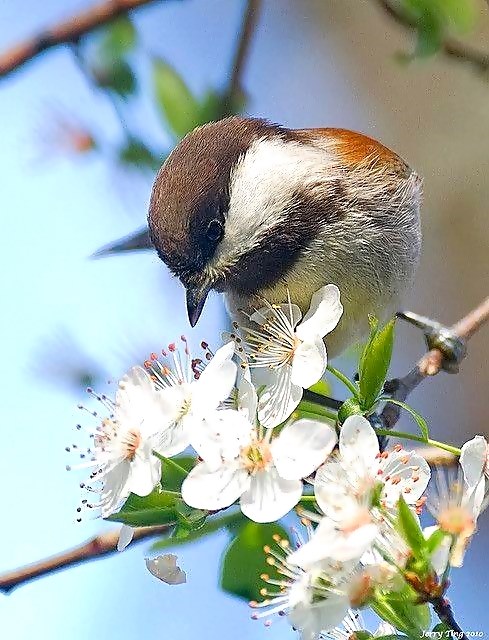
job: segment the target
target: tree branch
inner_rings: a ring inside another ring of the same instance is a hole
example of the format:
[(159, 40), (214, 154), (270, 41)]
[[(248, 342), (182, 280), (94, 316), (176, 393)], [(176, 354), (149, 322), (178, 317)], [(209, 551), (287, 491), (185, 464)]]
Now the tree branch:
[(76, 43), (81, 37), (94, 29), (110, 22), (116, 18), (133, 10), (154, 2), (156, 0), (106, 0), (61, 22), (14, 46), (0, 54), (0, 79), (5, 77), (45, 51), (60, 45)]
[[(445, 56), (453, 60), (469, 65), (482, 74), (489, 74), (489, 53), (483, 52), (471, 46), (451, 38), (447, 38), (442, 42), (441, 51)], [(415, 31), (416, 25), (409, 17), (408, 15), (392, 4), (390, 0), (374, 0), (383, 11), (387, 15), (400, 26), (411, 31)]]
[[(4, 574), (0, 576), (0, 592), (8, 594), (16, 587), (36, 579), (79, 564), (84, 563), (116, 553), (119, 536), (119, 530), (115, 530), (97, 536), (79, 546), (51, 557)], [(137, 528), (134, 532), (133, 542), (139, 541), (169, 532), (169, 525)]]
[(228, 114), (233, 112), (233, 107), (238, 101), (243, 92), (242, 81), (242, 77), (250, 47), (258, 22), (259, 14), (261, 6), (261, 0), (248, 0), (243, 17), (243, 21), (231, 69), (228, 86), (224, 100), (224, 108)]
[[(396, 380), (396, 387), (391, 395), (394, 400), (405, 401), (415, 388), (427, 377), (435, 375), (442, 369), (445, 355), (438, 349), (432, 349), (422, 357), (414, 368), (404, 377)], [(466, 340), (470, 339), (482, 325), (489, 321), (489, 297), (450, 328), (451, 333), (457, 337)], [(391, 428), (397, 423), (400, 413), (400, 408), (396, 405), (387, 403), (380, 415), (380, 417), (386, 428)]]

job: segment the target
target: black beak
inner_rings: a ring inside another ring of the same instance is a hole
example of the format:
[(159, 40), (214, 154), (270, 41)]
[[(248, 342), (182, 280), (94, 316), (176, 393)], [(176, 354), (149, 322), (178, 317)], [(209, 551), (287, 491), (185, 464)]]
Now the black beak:
[(186, 289), (186, 300), (188, 317), (191, 327), (194, 327), (197, 323), (199, 319), (206, 301), (210, 288), (209, 286), (202, 288), (192, 288), (190, 287)]

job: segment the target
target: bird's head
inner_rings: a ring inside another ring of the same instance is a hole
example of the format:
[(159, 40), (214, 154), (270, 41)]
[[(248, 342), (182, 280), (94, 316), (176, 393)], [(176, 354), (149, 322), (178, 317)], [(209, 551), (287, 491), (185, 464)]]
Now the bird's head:
[(311, 165), (301, 154), (302, 144), (294, 131), (257, 119), (232, 117), (197, 128), (185, 137), (175, 148), (159, 171), (153, 188), (148, 217), (151, 239), (160, 257), (186, 288), (188, 316), (192, 326), (196, 325), (210, 289), (233, 291), (243, 296), (253, 295), (279, 280), (306, 245), (312, 232), (305, 223), (298, 224), (292, 214), (309, 203), (309, 194), (304, 192), (304, 177), (311, 174)]

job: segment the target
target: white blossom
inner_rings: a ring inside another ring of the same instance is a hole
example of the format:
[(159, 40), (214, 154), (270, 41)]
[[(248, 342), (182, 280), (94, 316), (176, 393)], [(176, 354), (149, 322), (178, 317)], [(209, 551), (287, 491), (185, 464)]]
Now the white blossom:
[(487, 443), (482, 436), (477, 436), (462, 447), (462, 453), (460, 457), (460, 466), (456, 471), (437, 468), (434, 477), (434, 483), (428, 497), (427, 506), (437, 522), (437, 528), (445, 533), (445, 538), (436, 553), (432, 561), (437, 573), (443, 572), (447, 565), (458, 567), (462, 566), (465, 553), (470, 541), (477, 529), (477, 520), (481, 512), (487, 505), (486, 478), (486, 469)]
[(277, 437), (272, 437), (272, 431), (268, 429), (264, 435), (261, 429), (247, 419), (241, 412), (233, 410), (222, 410), (215, 412), (213, 419), (207, 421), (201, 431), (201, 440), (194, 444), (203, 461), (195, 466), (182, 484), (182, 497), (188, 505), (198, 508), (216, 510), (229, 506), (239, 498), (242, 512), (251, 519), (258, 522), (269, 522), (277, 520), (290, 511), (300, 500), (302, 493), (302, 479), (311, 474), (329, 455), (336, 443), (337, 438), (334, 429), (327, 424), (306, 419), (287, 425)]
[(266, 386), (259, 399), (258, 414), (261, 425), (271, 428), (285, 421), (299, 404), (303, 394), (303, 389), (310, 387), (321, 379), (327, 367), (327, 354), (323, 338), (335, 328), (339, 321), (343, 311), (338, 288), (331, 283), (321, 289), (313, 295), (309, 311), (301, 321), (302, 314), (298, 306), (291, 303), (265, 306), (251, 315), (250, 319), (256, 327), (244, 329), (245, 341), (244, 347), (253, 371), (260, 370), (259, 382)]
[(160, 401), (168, 427), (160, 432), (160, 439), (157, 449), (166, 456), (171, 456), (182, 452), (191, 444), (194, 437), (198, 438), (201, 425), (229, 396), (235, 384), (237, 368), (232, 360), (234, 353), (234, 344), (230, 342), (222, 347), (214, 354), (207, 352), (209, 360), (205, 367), (202, 360), (192, 359), (185, 339), (182, 335), (184, 346), (184, 354), (173, 344), (169, 345), (168, 352), (164, 352), (165, 356), (171, 357), (171, 366), (155, 358), (146, 363), (160, 390)]
[(161, 462), (151, 453), (162, 441), (161, 435), (167, 426), (166, 415), (161, 399), (161, 394), (156, 389), (149, 375), (140, 367), (134, 367), (120, 381), (114, 402), (105, 396), (95, 396), (103, 404), (109, 415), (101, 420), (99, 425), (91, 436), (94, 443), (82, 457), (90, 459), (76, 467), (93, 468), (88, 482), (82, 486), (100, 495), (99, 501), (89, 506), (100, 508), (102, 517), (107, 517), (119, 509), (131, 492), (143, 497), (149, 494), (160, 480)]
[(361, 416), (351, 416), (345, 421), (340, 430), (338, 455), (334, 455), (317, 470), (314, 481), (314, 488), (316, 500), (324, 516), (320, 520), (312, 539), (289, 559), (305, 569), (327, 558), (343, 561), (366, 558), (365, 554), (370, 553), (369, 564), (375, 564), (377, 558), (371, 555), (375, 549), (390, 554), (397, 563), (401, 563), (401, 545), (397, 537), (393, 540), (393, 529), (386, 515), (395, 508), (401, 494), (408, 504), (417, 506), (429, 480), (430, 474), (429, 466), (423, 458), (414, 452), (406, 452), (396, 446), (393, 451), (380, 453), (377, 436), (367, 420)]

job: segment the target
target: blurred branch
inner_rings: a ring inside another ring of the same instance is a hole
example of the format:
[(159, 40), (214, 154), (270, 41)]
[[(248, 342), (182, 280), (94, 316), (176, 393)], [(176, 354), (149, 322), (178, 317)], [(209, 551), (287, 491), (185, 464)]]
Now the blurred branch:
[[(470, 65), (477, 71), (484, 74), (489, 73), (489, 54), (452, 38), (446, 38), (441, 45), (441, 52), (446, 56), (453, 60)], [(390, 0), (374, 0), (383, 11), (387, 15), (400, 26), (411, 31), (415, 31), (416, 25), (407, 14), (400, 9), (394, 6)]]
[(107, 0), (75, 15), (68, 19), (48, 28), (34, 36), (13, 46), (0, 55), (0, 78), (5, 77), (46, 50), (65, 44), (72, 44), (77, 42), (82, 36), (99, 27), (112, 21), (116, 18), (133, 10), (154, 2), (156, 0)]
[(226, 109), (231, 112), (234, 104), (239, 101), (240, 97), (243, 93), (242, 78), (252, 39), (258, 23), (259, 12), (261, 7), (261, 0), (248, 0), (244, 14), (242, 26), (238, 41), (237, 47), (232, 65), (228, 88), (224, 100)]
[[(4, 574), (0, 576), (0, 592), (7, 594), (17, 587), (36, 579), (79, 564), (84, 563), (110, 555), (117, 552), (117, 545), (119, 537), (119, 529), (97, 536), (79, 546), (51, 557)], [(133, 542), (139, 541), (165, 533), (170, 529), (169, 525), (137, 528), (134, 532)]]
[[(395, 381), (395, 388), (391, 396), (394, 400), (405, 401), (408, 397), (426, 377), (435, 375), (443, 369), (446, 356), (440, 348), (433, 348), (428, 351), (419, 361), (415, 367), (405, 376)], [(483, 325), (489, 321), (489, 297), (450, 328), (450, 334), (464, 341), (470, 339)], [(387, 403), (379, 417), (387, 428), (391, 429), (398, 421), (400, 414), (400, 406)]]

